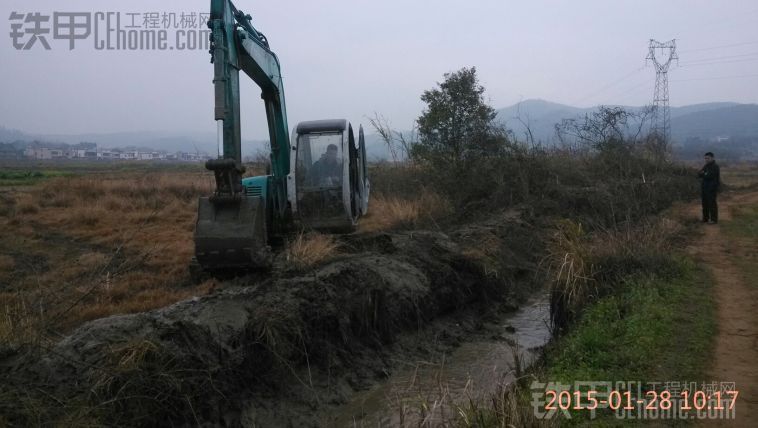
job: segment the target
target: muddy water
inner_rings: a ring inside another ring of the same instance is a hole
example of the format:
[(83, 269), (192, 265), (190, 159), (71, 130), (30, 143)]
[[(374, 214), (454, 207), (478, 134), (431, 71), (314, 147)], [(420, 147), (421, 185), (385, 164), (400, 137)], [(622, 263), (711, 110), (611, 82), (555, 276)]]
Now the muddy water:
[[(369, 390), (358, 394), (348, 403), (323, 421), (324, 425), (339, 427), (380, 427), (404, 425), (413, 421), (425, 420), (433, 425), (454, 416), (455, 404), (464, 404), (470, 399), (482, 399), (495, 392), (499, 386), (512, 382), (515, 378), (517, 362), (523, 368), (528, 366), (538, 357), (539, 349), (550, 340), (549, 317), (549, 303), (546, 295), (540, 294), (531, 298), (517, 311), (504, 317), (499, 323), (500, 330), (488, 340), (464, 343), (449, 355), (442, 356), (439, 361), (421, 361), (408, 363), (406, 369), (398, 370), (385, 382)], [(428, 410), (421, 411), (424, 404)]]

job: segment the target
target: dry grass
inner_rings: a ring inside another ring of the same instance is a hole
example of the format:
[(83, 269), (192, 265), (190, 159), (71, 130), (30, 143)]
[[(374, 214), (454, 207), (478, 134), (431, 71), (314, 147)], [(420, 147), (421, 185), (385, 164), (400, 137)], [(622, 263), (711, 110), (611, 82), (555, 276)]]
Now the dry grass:
[(198, 197), (210, 193), (213, 178), (203, 173), (147, 173), (122, 172), (76, 177), (63, 177), (40, 183), (22, 191), (6, 192), (0, 200), (0, 227), (4, 232), (0, 238), (0, 343), (24, 343), (64, 332), (86, 321), (114, 314), (132, 313), (158, 308), (195, 295), (206, 293), (212, 283), (191, 286), (187, 267), (193, 252), (192, 238)]
[(740, 189), (753, 188), (758, 186), (758, 163), (753, 162), (751, 163), (746, 162), (741, 164), (725, 165), (721, 166), (721, 181), (731, 188)]
[(499, 277), (501, 263), (503, 239), (491, 231), (484, 231), (476, 236), (477, 241), (470, 240), (462, 245), (462, 253), (469, 258), (478, 262), (483, 266), (486, 275), (495, 277)]
[(0, 282), (8, 281), (15, 267), (15, 261), (13, 257), (4, 254), (0, 254)]
[(315, 232), (305, 233), (300, 232), (293, 241), (289, 243), (285, 252), (287, 263), (297, 269), (303, 269), (320, 264), (332, 258), (338, 254), (339, 245), (333, 236)]
[(585, 232), (580, 224), (569, 220), (561, 220), (548, 248), (548, 254), (545, 259), (551, 283), (551, 312), (555, 326), (560, 329), (566, 326), (588, 302), (595, 300), (623, 279), (637, 273), (663, 273), (667, 267), (672, 241), (683, 232), (683, 227), (679, 222), (664, 217), (654, 219), (647, 219), (636, 223), (626, 222), (609, 229), (599, 228), (590, 234)]
[(682, 224), (675, 220), (663, 217), (655, 219), (642, 221), (637, 224), (626, 223), (614, 229), (602, 229), (596, 232), (592, 245), (592, 252), (595, 259), (616, 258), (622, 258), (633, 259), (643, 253), (659, 254), (670, 250), (671, 239), (681, 234), (684, 228)]
[[(212, 176), (203, 172), (156, 172), (140, 173), (125, 171), (55, 178), (19, 190), (0, 193), (0, 227), (4, 232), (0, 238), (0, 343), (20, 344), (55, 337), (87, 321), (115, 314), (135, 313), (162, 307), (186, 298), (206, 293), (214, 284), (191, 285), (187, 265), (193, 253), (192, 237), (198, 197), (211, 192)], [(423, 225), (452, 210), (448, 201), (433, 192), (424, 189), (415, 200), (376, 196), (372, 198), (370, 214), (362, 221), (361, 230), (383, 230)], [(338, 244), (332, 236), (310, 233), (297, 236), (284, 254), (295, 268), (303, 269), (322, 263), (338, 254)]]
[[(559, 420), (548, 418), (540, 419), (535, 413), (532, 401), (531, 390), (522, 385), (523, 381), (499, 387), (497, 392), (490, 397), (491, 406), (487, 407), (472, 401), (469, 406), (461, 411), (458, 426), (469, 427), (486, 427), (499, 428), (522, 427), (550, 427), (559, 426)], [(531, 376), (525, 376), (522, 380), (537, 379)]]
[(417, 198), (413, 199), (381, 194), (373, 195), (370, 202), (369, 211), (366, 217), (362, 219), (359, 227), (362, 232), (370, 232), (399, 229), (413, 228), (433, 223), (435, 218), (444, 217), (452, 212), (452, 207), (449, 201), (429, 189), (422, 189)]
[(560, 326), (565, 325), (572, 315), (589, 299), (597, 294), (597, 285), (594, 278), (595, 267), (592, 260), (590, 242), (581, 224), (568, 220), (563, 220), (558, 223), (555, 232), (548, 247), (548, 255), (546, 256), (547, 268), (551, 282), (551, 313), (555, 324)]
[[(444, 377), (444, 365), (424, 370), (418, 364), (407, 384), (402, 385), (403, 391), (396, 393), (394, 397), (388, 397), (396, 418), (392, 422), (392, 426), (429, 428), (436, 427), (496, 428), (519, 427), (549, 427), (557, 425), (556, 420), (539, 420), (535, 413), (532, 401), (531, 390), (526, 386), (532, 381), (538, 379), (535, 373), (524, 374), (526, 368), (521, 365), (522, 361), (516, 358), (513, 363), (508, 365), (508, 371), (497, 374), (501, 378), (488, 387), (493, 390), (484, 392), (469, 379), (463, 387), (449, 385)], [(514, 356), (519, 355), (519, 351), (513, 347)], [(423, 379), (434, 379), (430, 382)]]
[(16, 213), (21, 215), (30, 214), (35, 214), (39, 212), (40, 208), (38, 204), (34, 201), (27, 197), (28, 198), (23, 198), (18, 201), (15, 206)]

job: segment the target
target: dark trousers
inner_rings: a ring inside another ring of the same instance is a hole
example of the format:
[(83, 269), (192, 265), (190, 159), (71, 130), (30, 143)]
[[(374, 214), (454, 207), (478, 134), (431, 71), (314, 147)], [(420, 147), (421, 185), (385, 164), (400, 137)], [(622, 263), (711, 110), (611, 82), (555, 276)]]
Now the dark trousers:
[(718, 222), (718, 215), (717, 192), (715, 189), (702, 189), (701, 193), (702, 199), (703, 221), (709, 221)]

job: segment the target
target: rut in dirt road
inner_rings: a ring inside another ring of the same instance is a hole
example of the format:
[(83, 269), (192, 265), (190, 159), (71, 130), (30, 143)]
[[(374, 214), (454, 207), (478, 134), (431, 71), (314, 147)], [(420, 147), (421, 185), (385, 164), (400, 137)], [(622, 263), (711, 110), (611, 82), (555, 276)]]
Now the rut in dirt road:
[[(710, 379), (719, 382), (735, 382), (739, 394), (736, 405), (736, 420), (722, 422), (731, 426), (755, 426), (755, 422), (758, 418), (758, 288), (735, 266), (734, 261), (747, 256), (750, 250), (743, 243), (730, 240), (718, 225), (703, 225), (704, 233), (698, 240), (694, 252), (698, 259), (712, 271), (715, 280), (714, 291), (718, 309), (718, 332), (713, 353), (713, 363), (710, 373)], [(758, 193), (731, 195), (724, 198), (721, 204), (722, 222), (732, 221), (730, 207), (748, 203), (758, 203)], [(694, 206), (692, 212), (699, 213), (700, 206)]]

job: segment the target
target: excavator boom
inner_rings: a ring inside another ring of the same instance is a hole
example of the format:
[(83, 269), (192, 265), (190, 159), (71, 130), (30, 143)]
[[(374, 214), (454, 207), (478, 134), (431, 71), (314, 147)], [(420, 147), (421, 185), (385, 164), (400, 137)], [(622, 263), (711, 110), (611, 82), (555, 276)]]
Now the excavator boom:
[[(362, 128), (356, 138), (350, 124), (344, 119), (302, 122), (295, 129), (292, 141), (288, 129), (284, 91), (279, 60), (270, 48), (267, 38), (251, 24), (252, 18), (236, 8), (230, 0), (211, 0), (211, 12), (208, 25), (211, 30), (211, 61), (214, 66), (215, 109), (214, 114), (218, 129), (218, 158), (206, 161), (206, 168), (214, 172), (216, 187), (212, 196), (200, 198), (195, 233), (195, 259), (201, 270), (212, 271), (242, 268), (267, 268), (272, 262), (271, 241), (296, 225), (323, 230), (353, 230), (358, 218), (367, 210), (369, 185), (366, 172), (365, 147)], [(240, 70), (250, 77), (260, 89), (266, 112), (271, 151), (270, 160), (271, 169), (268, 175), (242, 178), (245, 170), (242, 164), (240, 101)]]
[[(251, 17), (238, 10), (230, 0), (212, 0), (208, 25), (211, 30), (211, 61), (214, 65), (215, 115), (218, 131), (219, 158), (207, 162), (205, 167), (215, 173), (216, 189), (211, 197), (200, 199), (195, 235), (195, 252), (197, 261), (205, 269), (225, 269), (231, 267), (264, 267), (271, 263), (268, 245), (272, 216), (284, 216), (287, 207), (286, 178), (290, 168), (290, 146), (284, 94), (279, 61), (269, 47), (266, 37), (251, 25)], [(242, 175), (245, 171), (242, 165), (240, 101), (240, 70), (249, 76), (260, 88), (266, 111), (271, 145), (271, 175), (257, 178), (259, 188), (267, 190), (256, 195), (247, 195), (242, 184)]]

